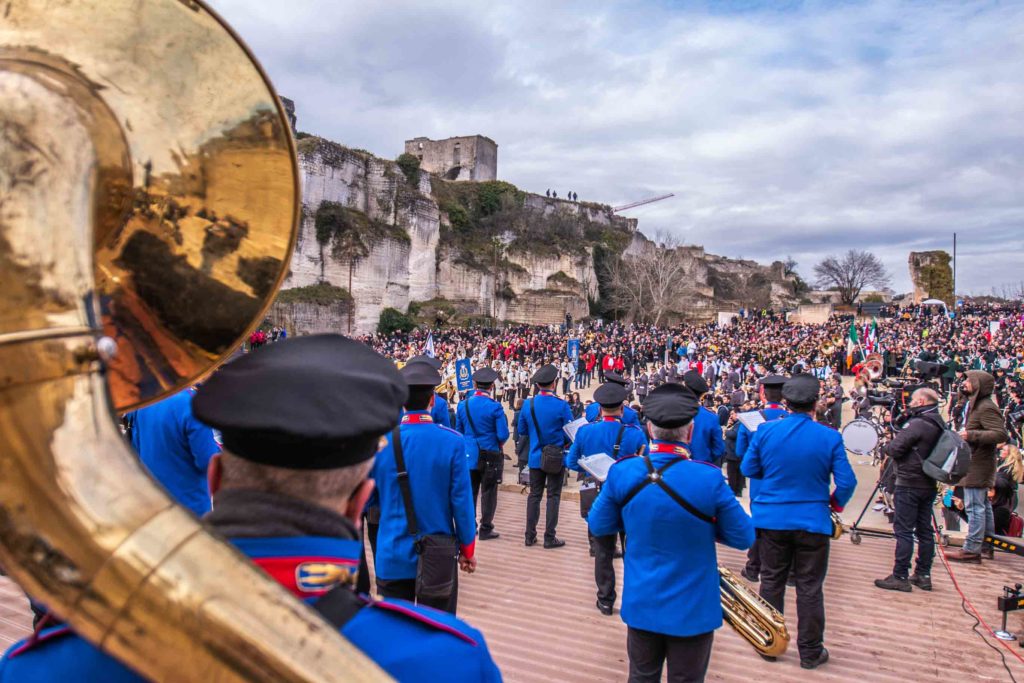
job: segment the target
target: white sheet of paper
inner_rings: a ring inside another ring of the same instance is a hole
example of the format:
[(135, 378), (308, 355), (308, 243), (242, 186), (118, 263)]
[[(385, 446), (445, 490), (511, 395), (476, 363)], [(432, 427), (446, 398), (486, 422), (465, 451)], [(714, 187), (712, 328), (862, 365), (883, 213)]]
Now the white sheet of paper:
[(571, 441), (575, 441), (575, 437), (577, 432), (580, 427), (588, 423), (585, 417), (581, 417), (563, 426), (563, 430)]
[(599, 481), (604, 482), (607, 478), (610, 467), (615, 464), (616, 460), (604, 453), (600, 453), (589, 456), (586, 456), (579, 459), (579, 465), (586, 471)]
[(737, 418), (743, 426), (744, 426), (751, 432), (755, 432), (759, 426), (765, 422), (759, 411), (751, 411), (749, 412), (741, 413), (737, 415)]

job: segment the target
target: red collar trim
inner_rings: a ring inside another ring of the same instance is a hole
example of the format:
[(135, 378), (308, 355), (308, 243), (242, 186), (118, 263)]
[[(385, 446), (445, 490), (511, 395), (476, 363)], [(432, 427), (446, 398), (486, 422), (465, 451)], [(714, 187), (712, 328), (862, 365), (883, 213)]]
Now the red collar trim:
[(548, 391), (544, 390), (538, 391), (538, 395), (543, 396), (554, 396), (553, 392)]
[(619, 417), (611, 416), (604, 416), (602, 419), (603, 422), (619, 422), (620, 418)]
[(475, 390), (473, 394), (474, 397), (485, 397), (490, 398), (490, 394), (486, 392), (478, 390)]
[(779, 404), (775, 403), (768, 403), (765, 405), (765, 409), (783, 409), (783, 406)]
[(302, 598), (321, 596), (338, 585), (343, 584), (355, 585), (358, 572), (358, 559), (329, 556), (309, 556), (307, 557), (279, 557), (251, 558), (252, 562), (262, 569), (272, 578), (296, 596)]
[(651, 454), (660, 453), (665, 453), (675, 455), (689, 460), (690, 455), (688, 450), (681, 444), (669, 442), (660, 442), (656, 441), (651, 443), (649, 450)]
[(401, 421), (402, 424), (410, 424), (433, 423), (433, 420), (430, 414), (416, 412), (414, 413), (406, 413), (402, 416)]

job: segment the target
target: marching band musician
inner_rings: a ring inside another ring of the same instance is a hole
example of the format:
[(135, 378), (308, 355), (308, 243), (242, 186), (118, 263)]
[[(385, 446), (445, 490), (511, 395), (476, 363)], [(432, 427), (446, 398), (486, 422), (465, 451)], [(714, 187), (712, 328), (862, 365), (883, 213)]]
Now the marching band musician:
[[(744, 456), (741, 468), (745, 476), (760, 480), (758, 493), (752, 497), (751, 507), (755, 525), (759, 531), (760, 556), (762, 561), (760, 596), (783, 613), (787, 578), (791, 570), (795, 573), (798, 622), (798, 644), (802, 669), (814, 669), (829, 661), (829, 652), (823, 645), (825, 621), (823, 584), (827, 570), (832, 527), (830, 510), (841, 511), (855, 491), (856, 478), (847, 458), (840, 433), (814, 422), (813, 416), (820, 389), (820, 381), (808, 374), (799, 374), (785, 383), (781, 392), (791, 412), (788, 417), (760, 424)], [(828, 491), (834, 477), (835, 491)]]
[[(433, 423), (448, 428), (452, 428), (448, 402), (445, 397), (435, 391), (433, 404), (430, 410), (430, 415)], [(406, 364), (419, 363), (426, 363), (440, 373), (442, 366), (442, 362), (430, 356), (422, 355), (411, 357)], [(438, 386), (445, 380), (439, 375)]]
[[(614, 371), (605, 371), (604, 383), (613, 383), (622, 386), (628, 398), (629, 390), (629, 381), (619, 373)], [(635, 410), (627, 405), (623, 407), (623, 412), (621, 420), (623, 424), (632, 425), (639, 427), (640, 423), (639, 416)], [(593, 423), (598, 421), (600, 417), (600, 407), (595, 398), (595, 402), (588, 405), (585, 411), (585, 417), (588, 422)]]
[[(434, 389), (440, 382), (440, 374), (427, 362), (408, 363), (400, 372), (410, 388), (397, 434), (401, 440), (402, 466), (409, 489), (418, 534), (442, 534), (456, 537), (460, 546), (460, 564), (467, 573), (475, 569), (475, 516), (469, 472), (466, 463), (464, 440), (458, 432), (434, 423), (430, 410), (434, 400)], [(378, 595), (387, 598), (400, 598), (456, 614), (458, 591), (457, 573), (448, 597), (417, 595), (417, 563), (416, 540), (409, 528), (405, 496), (399, 482), (399, 465), (393, 433), (388, 437), (388, 445), (377, 454), (371, 474), (377, 489), (381, 511), (374, 563)]]
[[(600, 386), (594, 393), (595, 402), (601, 406), (601, 418), (599, 422), (585, 425), (580, 428), (566, 458), (566, 466), (572, 470), (580, 472), (579, 458), (603, 453), (618, 460), (623, 457), (636, 455), (646, 450), (647, 442), (643, 432), (638, 426), (623, 424), (622, 417), (626, 392), (621, 385), (609, 382)], [(616, 535), (596, 536), (588, 532), (595, 559), (595, 580), (597, 584), (597, 609), (606, 616), (612, 615), (616, 597), (616, 582), (613, 562), (616, 545)]]
[[(501, 676), (480, 633), (452, 615), (401, 601), (375, 601), (353, 591), (360, 546), (357, 521), (375, 483), (368, 476), (383, 437), (397, 425), (408, 387), (392, 363), (362, 344), (336, 335), (313, 335), (270, 344), (223, 367), (204, 384), (191, 403), (197, 419), (222, 431), (224, 451), (210, 462), (209, 478), (215, 504), (203, 520), (294, 595), (319, 611), (340, 633), (396, 680), (442, 680), (501, 681)], [(134, 671), (63, 626), (53, 626), (12, 647), (0, 662), (0, 681), (144, 681)]]
[(746, 549), (755, 538), (751, 520), (730, 492), (720, 471), (708, 464), (691, 461), (687, 452), (699, 403), (693, 393), (681, 384), (667, 384), (652, 391), (643, 406), (651, 439), (649, 455), (624, 458), (614, 465), (588, 516), (589, 531), (600, 538), (624, 530), (629, 538), (629, 552), (625, 555), (624, 586), (621, 615), (628, 627), (627, 646), (631, 683), (660, 682), (666, 660), (669, 681), (704, 681), (715, 631), (723, 624), (715, 540), (738, 549)]
[(506, 414), (501, 405), (491, 397), (490, 393), (494, 383), (498, 378), (498, 373), (489, 367), (483, 367), (473, 374), (474, 389), (466, 400), (459, 402), (456, 417), (456, 430), (464, 435), (473, 494), (474, 509), (479, 498), (480, 504), (480, 516), (479, 537), (480, 541), (495, 539), (501, 535), (494, 531), (493, 522), (497, 504), (497, 491), (504, 465), (503, 446), (510, 436)]
[(529, 492), (527, 503), (525, 546), (533, 546), (536, 542), (536, 530), (540, 512), (540, 500), (546, 489), (546, 524), (543, 548), (552, 549), (564, 546), (565, 542), (556, 537), (561, 491), (563, 485), (564, 467), (556, 473), (542, 470), (542, 454), (545, 446), (563, 447), (567, 439), (562, 427), (572, 421), (571, 410), (566, 402), (554, 395), (553, 388), (559, 374), (553, 365), (545, 365), (536, 372), (532, 379), (538, 390), (537, 394), (526, 402), (521, 410), (517, 427), (519, 434), (529, 439), (530, 449), (528, 462), (529, 468)]
[[(759, 411), (765, 422), (785, 418), (789, 414), (782, 405), (782, 388), (788, 379), (782, 375), (768, 375), (758, 381), (758, 389), (761, 402), (764, 407)], [(742, 577), (753, 583), (757, 583), (760, 579), (761, 566), (760, 547), (759, 540), (755, 540), (748, 552), (748, 560), (741, 572)], [(741, 475), (743, 474), (742, 463), (753, 434), (746, 426), (740, 423), (736, 439), (736, 447), (735, 452), (741, 463)], [(759, 488), (759, 482), (753, 478), (749, 483), (749, 493), (751, 502), (755, 499)]]
[[(701, 405), (694, 419), (693, 437), (690, 444), (690, 457), (695, 460), (719, 465), (725, 453), (725, 445), (718, 416)], [(708, 383), (702, 375), (695, 370), (691, 370), (683, 375), (683, 383), (697, 396), (699, 403), (710, 389)]]

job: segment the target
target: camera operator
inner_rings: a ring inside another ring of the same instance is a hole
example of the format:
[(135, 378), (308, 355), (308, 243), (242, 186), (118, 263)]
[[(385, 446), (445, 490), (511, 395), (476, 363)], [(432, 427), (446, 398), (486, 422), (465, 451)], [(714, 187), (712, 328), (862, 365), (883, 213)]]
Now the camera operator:
[[(944, 424), (938, 410), (939, 396), (932, 388), (920, 388), (913, 393), (905, 417), (905, 423), (885, 448), (886, 455), (893, 460), (896, 469), (894, 527), (896, 542), (894, 569), (887, 578), (875, 580), (875, 585), (881, 589), (908, 592), (912, 591), (912, 584), (923, 590), (931, 590), (930, 570), (934, 555), (934, 542), (931, 526), (931, 514), (936, 494), (936, 481), (924, 473), (922, 464), (938, 441), (944, 429)], [(909, 575), (915, 535), (918, 543), (918, 553), (914, 575)]]

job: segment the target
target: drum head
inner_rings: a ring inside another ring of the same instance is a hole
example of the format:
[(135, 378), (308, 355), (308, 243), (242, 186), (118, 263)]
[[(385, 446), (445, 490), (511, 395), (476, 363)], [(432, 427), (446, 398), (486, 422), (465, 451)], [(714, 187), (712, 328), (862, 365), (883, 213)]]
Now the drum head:
[(864, 418), (859, 418), (844, 426), (841, 433), (845, 448), (851, 452), (860, 455), (866, 455), (872, 452), (879, 442), (879, 436), (874, 424)]

